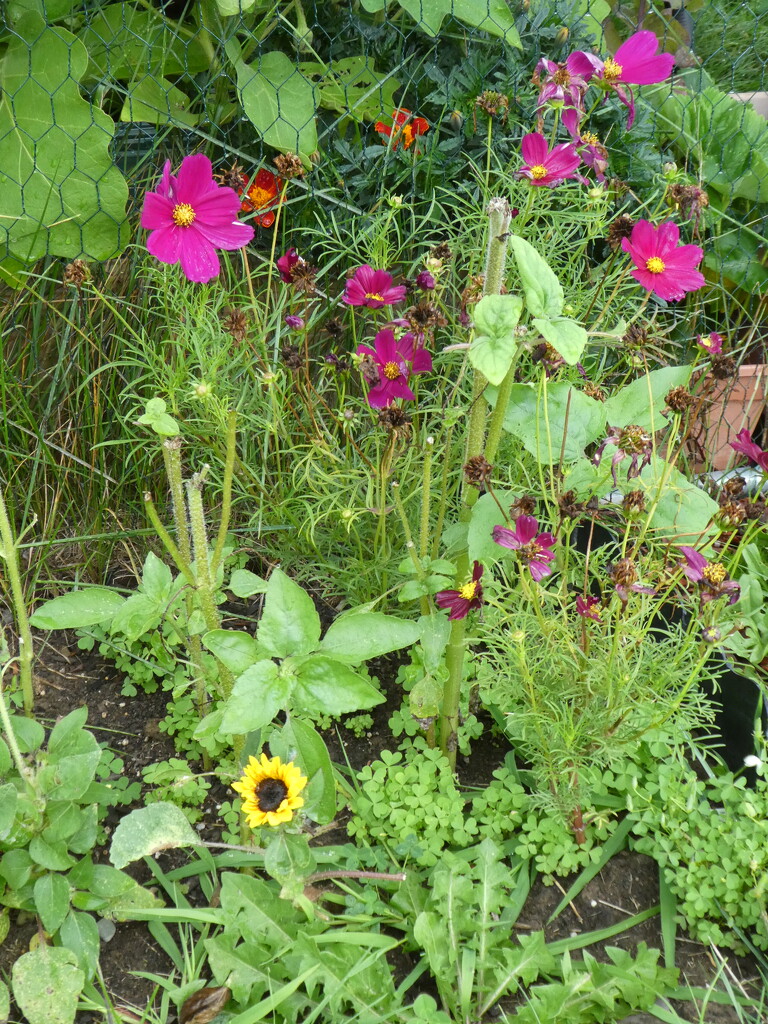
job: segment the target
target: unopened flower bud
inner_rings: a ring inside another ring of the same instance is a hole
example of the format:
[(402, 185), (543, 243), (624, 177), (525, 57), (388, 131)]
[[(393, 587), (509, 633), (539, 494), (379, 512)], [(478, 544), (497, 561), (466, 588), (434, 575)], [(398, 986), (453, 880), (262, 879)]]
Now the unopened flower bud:
[(294, 330), (301, 330), (305, 325), (305, 321), (299, 316), (289, 314), (284, 317), (285, 325)]

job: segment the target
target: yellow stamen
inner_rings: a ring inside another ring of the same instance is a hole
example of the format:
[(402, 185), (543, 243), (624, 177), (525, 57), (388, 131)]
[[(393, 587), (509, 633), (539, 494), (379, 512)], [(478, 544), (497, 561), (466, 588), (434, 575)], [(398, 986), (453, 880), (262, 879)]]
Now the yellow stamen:
[(646, 261), (646, 269), (653, 274), (658, 274), (665, 271), (665, 264), (661, 258), (654, 256)]
[(248, 198), (256, 209), (260, 209), (275, 199), (275, 195), (272, 191), (256, 186), (252, 186), (247, 193)]
[(477, 581), (473, 580), (459, 588), (459, 596), (463, 599), (469, 601), (473, 600), (475, 596), (477, 588)]
[(702, 575), (706, 581), (714, 585), (718, 585), (724, 582), (727, 578), (727, 572), (724, 566), (720, 563), (712, 563), (702, 568)]
[(530, 172), (533, 179), (539, 180), (547, 176), (547, 168), (543, 165), (535, 165), (530, 168)]
[(610, 82), (614, 81), (622, 75), (623, 69), (622, 65), (618, 64), (612, 57), (607, 57), (604, 63), (603, 76), (605, 81)]
[(366, 293), (365, 298), (384, 302), (383, 295), (376, 293)]
[(413, 129), (411, 125), (405, 125), (402, 130), (403, 144), (405, 149), (409, 148), (413, 142), (414, 138), (414, 133)]
[(396, 380), (401, 375), (401, 371), (399, 365), (392, 361), (385, 363), (383, 370), (384, 376), (389, 380)]
[(599, 145), (599, 140), (598, 136), (594, 133), (590, 132), (585, 132), (581, 137), (582, 143), (589, 145)]
[(190, 204), (182, 203), (175, 206), (172, 212), (172, 218), (176, 226), (184, 227), (189, 226), (194, 222), (196, 215), (194, 210)]

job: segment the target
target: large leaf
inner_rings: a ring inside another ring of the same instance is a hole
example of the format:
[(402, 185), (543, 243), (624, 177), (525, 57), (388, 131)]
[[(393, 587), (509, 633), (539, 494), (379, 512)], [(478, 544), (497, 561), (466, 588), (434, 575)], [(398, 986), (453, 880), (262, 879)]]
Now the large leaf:
[(257, 662), (265, 658), (266, 654), (264, 650), (250, 634), (237, 630), (217, 629), (209, 631), (203, 635), (202, 642), (215, 656), (218, 660), (236, 676), (240, 675)]
[(575, 321), (565, 317), (555, 317), (551, 319), (543, 318), (533, 318), (532, 322), (546, 340), (569, 365), (575, 365), (581, 356), (588, 339), (587, 331)]
[(316, 150), (318, 144), (315, 120), (316, 103), (315, 88), (290, 58), (280, 51), (272, 51), (260, 56), (256, 64), (250, 65), (239, 58), (234, 60), (238, 86), (244, 111), (265, 143), (281, 150), (293, 152), (307, 157)]
[(337, 59), (328, 65), (315, 62), (302, 62), (299, 66), (300, 70), (319, 91), (319, 105), (341, 114), (346, 114), (358, 120), (376, 120), (383, 112), (388, 113), (398, 106), (393, 97), (400, 84), (398, 79), (392, 76), (392, 72), (378, 72), (371, 58), (362, 55)]
[(326, 714), (337, 715), (369, 708), (384, 701), (384, 696), (366, 679), (338, 661), (319, 655), (312, 655), (295, 665), (296, 681), (293, 697), (297, 709), (313, 714)]
[(502, 509), (508, 507), (517, 497), (512, 491), (495, 490), (497, 502), (490, 493), (482, 495), (475, 504), (472, 509), (467, 538), (469, 558), (471, 562), (475, 560), (489, 564), (499, 560), (504, 553), (504, 549), (494, 542), (492, 536), (493, 527), (497, 525), (506, 525), (506, 520)]
[(513, 234), (508, 241), (514, 254), (518, 271), (525, 296), (526, 307), (533, 316), (550, 319), (562, 315), (564, 300), (563, 290), (555, 274), (544, 259), (531, 244), (521, 237)]
[(264, 609), (259, 624), (257, 636), (258, 643), (272, 656), (280, 658), (308, 653), (317, 647), (321, 630), (319, 617), (309, 594), (279, 569), (275, 569), (270, 576), (266, 592)]
[(0, 256), (9, 254), (27, 263), (48, 252), (70, 258), (81, 256), (101, 261), (118, 255), (128, 241), (125, 217), (128, 188), (108, 151), (115, 124), (96, 104), (88, 103), (81, 95), (77, 84), (87, 68), (87, 53), (79, 39), (61, 27), (46, 28), (35, 14), (21, 19), (0, 62), (0, 166), (2, 173), (0, 180)]
[(304, 812), (314, 821), (323, 824), (332, 820), (336, 812), (336, 784), (328, 750), (321, 736), (309, 723), (293, 717), (270, 741), (270, 749), (281, 757), (284, 762), (296, 761), (310, 780), (303, 794), (305, 802)]
[(30, 621), (33, 626), (43, 629), (68, 629), (83, 628), (91, 625), (109, 623), (126, 599), (114, 591), (105, 588), (93, 587), (63, 595), (43, 603), (30, 617)]
[(38, 878), (35, 883), (33, 889), (35, 908), (47, 933), (52, 934), (58, 931), (69, 911), (70, 893), (69, 885), (64, 876), (58, 873), (46, 873)]
[(241, 735), (262, 728), (270, 723), (280, 711), (286, 710), (291, 690), (291, 681), (287, 676), (278, 674), (278, 667), (274, 661), (262, 660), (251, 666), (236, 680), (231, 694), (225, 705), (220, 730), (224, 733), (231, 735)]
[(15, 961), (12, 972), (12, 986), (15, 999), (29, 1024), (74, 1024), (78, 1000), (86, 976), (76, 965), (76, 957), (70, 950), (60, 947), (52, 947), (42, 944), (32, 951), (24, 954)]
[(473, 367), (481, 372), (492, 385), (500, 385), (511, 366), (519, 341), (514, 333), (522, 310), (522, 297), (515, 295), (486, 295), (478, 302), (473, 312), (476, 333), (469, 350), (469, 360)]
[(190, 112), (191, 99), (165, 78), (148, 75), (139, 81), (131, 84), (121, 111), (120, 120), (126, 122), (146, 122), (158, 125), (181, 125), (188, 128), (197, 124), (200, 115)]
[(535, 386), (524, 384), (513, 384), (504, 421), (504, 429), (521, 439), (525, 447), (540, 463), (551, 464), (560, 462), (562, 453), (564, 461), (573, 461), (583, 456), (585, 447), (602, 435), (605, 424), (605, 410), (602, 404), (564, 381), (545, 385), (546, 401)]
[[(482, 30), (491, 35), (502, 38), (507, 44), (520, 48), (520, 39), (515, 27), (513, 12), (508, 3), (503, 0), (399, 0), (400, 5), (427, 35), (436, 36), (439, 32), (444, 19), (451, 15), (461, 22)], [(362, 7), (369, 12), (378, 12), (386, 7), (389, 0), (362, 0)]]
[(121, 819), (114, 832), (110, 849), (110, 860), (115, 867), (120, 868), (144, 856), (150, 856), (163, 850), (198, 844), (199, 839), (182, 810), (174, 804), (158, 802), (133, 811)]
[(716, 532), (711, 522), (718, 509), (718, 505), (709, 495), (675, 468), (670, 466), (662, 459), (654, 456), (648, 466), (644, 468), (637, 481), (632, 481), (647, 492), (646, 505), (653, 508), (649, 523), (649, 535), (655, 539), (670, 538), (677, 543), (691, 545), (700, 543), (705, 537)]
[(331, 625), (322, 640), (319, 649), (334, 659), (349, 665), (355, 665), (380, 655), (412, 645), (419, 639), (419, 628), (416, 622), (377, 612), (357, 612), (353, 610), (338, 617)]
[(647, 430), (659, 430), (666, 424), (660, 414), (665, 405), (665, 396), (671, 388), (686, 385), (691, 375), (692, 366), (687, 365), (676, 367), (664, 367), (650, 372), (623, 388), (605, 402), (603, 407), (607, 423), (611, 426), (622, 427), (637, 425)]

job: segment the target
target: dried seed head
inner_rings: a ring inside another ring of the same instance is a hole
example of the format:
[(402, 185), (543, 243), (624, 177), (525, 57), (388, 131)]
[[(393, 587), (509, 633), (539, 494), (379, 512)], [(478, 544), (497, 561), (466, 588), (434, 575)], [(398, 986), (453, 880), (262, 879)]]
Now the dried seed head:
[(683, 386), (678, 386), (671, 389), (666, 395), (665, 400), (667, 407), (674, 412), (679, 413), (685, 412), (695, 400), (693, 395)]
[(514, 501), (509, 509), (510, 517), (515, 520), (522, 515), (533, 515), (536, 509), (536, 499), (531, 495), (523, 495)]
[(577, 496), (575, 490), (569, 490), (558, 497), (558, 506), (561, 519), (578, 519), (585, 513), (585, 505), (576, 500)]
[(66, 266), (63, 276), (63, 283), (74, 286), (79, 289), (88, 281), (91, 279), (90, 267), (81, 259), (76, 259)]
[(379, 425), (383, 427), (389, 432), (399, 437), (405, 437), (410, 434), (412, 417), (400, 407), (393, 405), (380, 410), (378, 416)]
[(279, 154), (272, 160), (280, 177), (288, 180), (299, 177), (300, 178), (305, 176), (306, 170), (299, 156), (293, 153), (287, 153), (283, 154)]
[(446, 262), (450, 261), (453, 257), (452, 251), (446, 242), (439, 243), (430, 250), (430, 257), (434, 259)]
[(481, 455), (471, 457), (463, 467), (465, 479), (468, 484), (484, 491), (491, 478), (493, 466)]
[(609, 574), (616, 586), (627, 587), (631, 586), (638, 581), (638, 574), (634, 562), (629, 558), (624, 558), (614, 564)]
[(712, 355), (710, 366), (710, 372), (713, 377), (718, 380), (728, 380), (734, 377), (737, 370), (736, 361), (730, 356), (720, 354)]
[(629, 517), (634, 517), (641, 514), (645, 511), (645, 493), (640, 490), (633, 490), (625, 494), (622, 503), (622, 507), (625, 514)]
[(743, 493), (746, 482), (743, 477), (736, 475), (727, 479), (723, 484), (721, 493), (729, 499), (737, 497)]
[(503, 121), (507, 119), (509, 108), (509, 100), (507, 96), (502, 93), (486, 90), (477, 97), (475, 101), (475, 107), (480, 110), (484, 111), (489, 117), (495, 117), (500, 116)]
[(742, 523), (746, 517), (746, 512), (742, 502), (726, 501), (720, 505), (719, 511), (715, 514), (715, 520), (720, 526), (727, 527), (735, 527)]
[(609, 227), (606, 237), (607, 242), (612, 251), (618, 250), (621, 246), (621, 241), (625, 238), (630, 238), (635, 222), (633, 218), (626, 214), (622, 214), (613, 221)]
[(223, 314), (221, 321), (222, 329), (231, 335), (237, 344), (241, 344), (245, 339), (247, 335), (250, 323), (250, 317), (244, 310), (230, 309)]
[(606, 393), (595, 384), (587, 380), (583, 388), (584, 394), (600, 402), (605, 402), (606, 398)]
[(281, 350), (281, 356), (286, 366), (292, 370), (297, 370), (303, 365), (304, 361), (298, 347), (294, 345), (284, 345)]

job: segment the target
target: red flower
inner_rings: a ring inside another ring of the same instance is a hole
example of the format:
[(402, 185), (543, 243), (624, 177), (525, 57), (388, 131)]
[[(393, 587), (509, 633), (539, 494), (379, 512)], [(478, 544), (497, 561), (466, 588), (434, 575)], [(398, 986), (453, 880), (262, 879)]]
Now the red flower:
[(493, 540), (500, 545), (516, 551), (519, 558), (526, 562), (534, 580), (538, 581), (552, 572), (549, 563), (555, 559), (555, 555), (550, 549), (555, 543), (555, 537), (549, 532), (537, 534), (538, 524), (536, 517), (521, 514), (517, 519), (513, 529), (496, 525), (493, 529)]
[(582, 160), (571, 143), (561, 143), (550, 150), (544, 136), (539, 133), (530, 133), (522, 139), (521, 151), (526, 164), (516, 172), (516, 177), (528, 177), (534, 186), (553, 186), (568, 178), (576, 177), (574, 172)]
[(276, 264), (282, 281), (289, 284), (293, 282), (293, 268), (297, 265), (305, 261), (299, 256), (296, 248), (289, 248), (284, 255), (276, 260)]
[(756, 464), (764, 473), (768, 473), (768, 451), (763, 451), (752, 439), (749, 430), (745, 428), (737, 434), (737, 440), (734, 442), (730, 442), (730, 446), (737, 452), (744, 455)]
[(262, 168), (250, 182), (245, 176), (241, 174), (242, 188), (238, 189), (238, 194), (242, 197), (241, 210), (246, 213), (264, 211), (252, 219), (263, 228), (271, 227), (275, 219), (274, 207), (279, 204), (282, 192), (282, 181), (270, 171)]
[(368, 393), (367, 399), (370, 408), (384, 408), (390, 405), (398, 398), (414, 400), (415, 396), (407, 384), (409, 376), (432, 370), (432, 357), (424, 348), (414, 349), (412, 333), (405, 333), (396, 341), (393, 330), (385, 329), (375, 335), (375, 350), (365, 345), (359, 345), (355, 353), (368, 358), (378, 374), (378, 381)]
[(398, 108), (392, 111), (393, 125), (388, 125), (381, 121), (375, 122), (375, 130), (387, 138), (392, 140), (391, 145), (392, 150), (396, 150), (401, 141), (405, 149), (410, 148), (414, 141), (415, 137), (426, 134), (430, 127), (428, 122), (422, 117), (413, 117), (410, 111), (404, 108)]
[(343, 300), (347, 304), (355, 306), (366, 306), (372, 308), (378, 308), (401, 301), (406, 297), (406, 286), (394, 286), (392, 276), (384, 270), (375, 270), (369, 265), (365, 264), (357, 268), (353, 276), (347, 280)]
[(475, 561), (471, 580), (460, 588), (456, 590), (447, 590), (436, 593), (434, 600), (437, 606), (443, 609), (450, 609), (449, 620), (455, 620), (465, 618), (470, 610), (480, 608), (483, 601), (483, 589), (480, 580), (483, 573), (483, 567), (479, 562)]
[(668, 221), (655, 228), (648, 220), (641, 220), (633, 227), (630, 239), (623, 238), (621, 242), (622, 249), (632, 257), (636, 269), (632, 270), (632, 276), (645, 288), (666, 300), (679, 300), (687, 293), (701, 288), (705, 282), (703, 275), (695, 269), (704, 257), (703, 249), (694, 245), (678, 245), (679, 229), (672, 221)]

